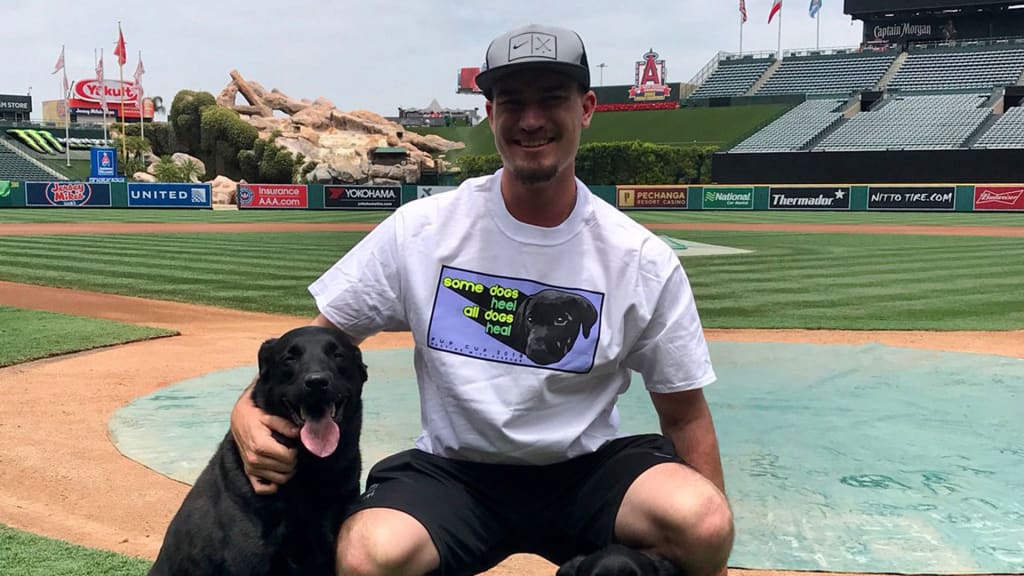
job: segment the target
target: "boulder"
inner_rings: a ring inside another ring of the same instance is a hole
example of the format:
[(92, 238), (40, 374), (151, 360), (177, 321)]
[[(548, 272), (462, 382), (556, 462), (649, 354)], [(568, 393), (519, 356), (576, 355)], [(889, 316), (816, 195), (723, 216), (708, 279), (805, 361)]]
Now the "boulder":
[(133, 174), (132, 179), (137, 182), (142, 182), (153, 183), (157, 182), (157, 178), (153, 175), (149, 173), (140, 171)]
[(226, 176), (219, 175), (210, 182), (212, 194), (212, 204), (236, 204), (237, 183)]

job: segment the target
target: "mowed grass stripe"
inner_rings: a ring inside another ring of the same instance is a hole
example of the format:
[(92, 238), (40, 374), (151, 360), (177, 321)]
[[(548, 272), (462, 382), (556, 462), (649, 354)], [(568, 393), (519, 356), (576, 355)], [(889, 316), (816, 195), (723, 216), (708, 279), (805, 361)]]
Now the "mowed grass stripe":
[(25, 209), (0, 209), (0, 224), (7, 223), (115, 222), (149, 223), (156, 222), (211, 222), (215, 223), (278, 222), (380, 222), (389, 215), (390, 211), (334, 210), (232, 210), (124, 209), (25, 208)]
[[(387, 211), (285, 210), (251, 211), (211, 210), (97, 209), (0, 209), (0, 227), (5, 223), (63, 223), (86, 222), (177, 223), (245, 223), (284, 222), (309, 223), (378, 223), (392, 213)], [(854, 211), (839, 212), (793, 211), (627, 211), (629, 216), (641, 223), (749, 223), (860, 224), (1004, 226), (1024, 226), (1024, 213), (980, 213), (876, 212)]]
[[(704, 320), (709, 327), (760, 327), (878, 329), (1007, 329), (1024, 327), (1024, 308), (1018, 296), (1024, 283), (1024, 239), (1013, 238), (819, 234), (790, 234), (702, 231), (675, 236), (701, 242), (754, 249), (751, 255), (683, 258)], [(277, 234), (143, 235), (128, 236), (0, 238), (0, 278), (255, 310), (306, 315), (316, 313), (306, 287), (363, 235), (356, 233), (285, 233)]]
[[(153, 235), (118, 236), (70, 236), (0, 237), (0, 252), (9, 257), (25, 256), (34, 258), (56, 253), (80, 254), (82, 258), (104, 258), (114, 262), (132, 258), (167, 259), (171, 261), (191, 261), (195, 259), (213, 264), (243, 262), (248, 259), (255, 263), (262, 263), (268, 260), (278, 260), (286, 266), (303, 267), (337, 259), (364, 235), (360, 233), (305, 233), (300, 238), (289, 234), (222, 234), (207, 236)], [(287, 253), (288, 259), (280, 259), (282, 253)]]

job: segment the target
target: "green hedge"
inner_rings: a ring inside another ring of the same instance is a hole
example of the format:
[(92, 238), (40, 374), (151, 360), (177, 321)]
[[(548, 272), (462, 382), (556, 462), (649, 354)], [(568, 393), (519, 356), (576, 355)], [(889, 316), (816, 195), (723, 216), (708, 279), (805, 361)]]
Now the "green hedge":
[[(633, 141), (591, 143), (581, 145), (576, 160), (576, 174), (584, 182), (591, 185), (699, 183), (710, 183), (711, 157), (718, 147), (706, 146), (676, 147)], [(490, 174), (502, 166), (502, 160), (498, 154), (473, 156), (463, 156), (458, 159), (462, 179)]]

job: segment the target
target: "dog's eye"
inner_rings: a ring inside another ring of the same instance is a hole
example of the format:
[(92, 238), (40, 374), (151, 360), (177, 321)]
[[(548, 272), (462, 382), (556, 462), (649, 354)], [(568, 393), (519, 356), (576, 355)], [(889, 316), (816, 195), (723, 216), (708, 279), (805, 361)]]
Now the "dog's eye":
[(335, 360), (337, 360), (341, 361), (345, 360), (345, 355), (341, 352), (335, 352), (333, 356)]
[(533, 322), (533, 318), (532, 314), (528, 314), (530, 315), (527, 315), (527, 321), (531, 323)]
[(290, 366), (294, 363), (295, 359), (294, 357), (290, 355), (285, 355), (281, 360), (281, 364), (285, 366)]
[(560, 315), (555, 318), (554, 323), (555, 326), (564, 326), (568, 324), (570, 317), (566, 315)]

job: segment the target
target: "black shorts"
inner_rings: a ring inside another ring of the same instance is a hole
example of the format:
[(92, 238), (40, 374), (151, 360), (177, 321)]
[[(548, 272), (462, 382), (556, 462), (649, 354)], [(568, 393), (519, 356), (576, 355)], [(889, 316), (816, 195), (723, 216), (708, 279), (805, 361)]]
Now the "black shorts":
[(366, 490), (349, 514), (368, 508), (392, 508), (413, 516), (427, 529), (440, 555), (441, 567), (438, 573), (444, 576), (472, 575), (485, 571), (515, 552), (541, 555), (556, 565), (614, 542), (614, 528), (618, 510), (628, 488), (639, 475), (652, 466), (667, 462), (680, 462), (670, 441), (658, 433), (619, 438), (605, 444), (597, 452), (554, 464), (542, 466), (487, 464), (448, 459), (412, 449), (384, 459), (369, 472)]

